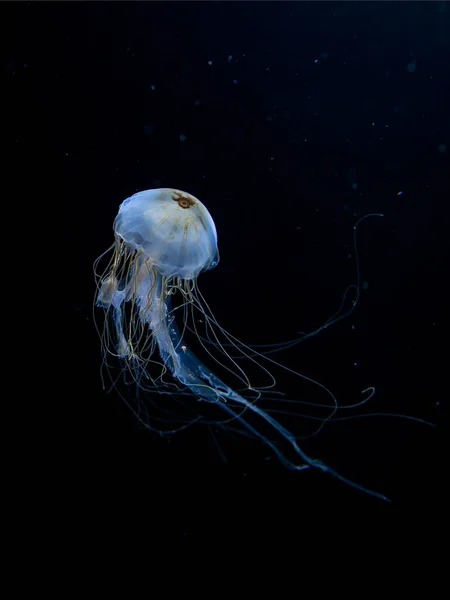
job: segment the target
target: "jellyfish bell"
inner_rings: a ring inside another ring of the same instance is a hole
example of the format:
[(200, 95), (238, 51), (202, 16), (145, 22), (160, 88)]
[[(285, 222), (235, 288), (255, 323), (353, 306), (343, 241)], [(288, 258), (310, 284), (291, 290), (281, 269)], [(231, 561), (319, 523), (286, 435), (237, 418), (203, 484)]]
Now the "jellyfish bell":
[(190, 194), (176, 189), (163, 188), (142, 191), (125, 200), (121, 205), (114, 224), (115, 237), (124, 241), (128, 249), (141, 255), (148, 266), (153, 266), (164, 278), (179, 277), (184, 280), (194, 280), (202, 271), (215, 267), (219, 260), (216, 229), (213, 219), (204, 205), (196, 198)]

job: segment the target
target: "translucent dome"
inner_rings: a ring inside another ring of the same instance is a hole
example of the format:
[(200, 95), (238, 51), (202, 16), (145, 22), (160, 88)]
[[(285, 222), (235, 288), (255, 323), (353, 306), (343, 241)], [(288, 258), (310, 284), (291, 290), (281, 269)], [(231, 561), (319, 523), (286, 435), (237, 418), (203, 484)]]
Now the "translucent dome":
[(164, 277), (180, 277), (184, 279), (194, 279), (202, 271), (215, 267), (219, 260), (216, 227), (210, 214), (202, 202), (189, 193), (169, 188), (160, 188), (140, 192), (125, 200), (121, 205), (114, 226), (115, 234), (126, 242), (129, 248), (143, 253)]

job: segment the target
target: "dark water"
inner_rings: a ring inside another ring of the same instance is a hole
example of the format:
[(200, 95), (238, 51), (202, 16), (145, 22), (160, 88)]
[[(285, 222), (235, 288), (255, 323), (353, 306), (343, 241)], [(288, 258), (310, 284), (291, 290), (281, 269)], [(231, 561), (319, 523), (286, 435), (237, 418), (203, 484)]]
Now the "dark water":
[[(281, 361), (332, 389), (341, 404), (358, 402), (365, 387), (376, 387), (376, 396), (357, 414), (390, 413), (435, 422), (446, 393), (440, 363), (446, 347), (443, 337), (446, 277), (448, 273), (450, 50), (450, 7), (448, 2), (378, 3), (170, 3), (24, 4), (1, 6), (11, 25), (4, 73), (19, 115), (16, 132), (18, 147), (52, 188), (45, 202), (59, 215), (68, 261), (54, 270), (64, 271), (71, 291), (64, 299), (65, 365), (54, 377), (64, 402), (63, 419), (76, 432), (68, 450), (65, 471), (74, 483), (72, 491), (84, 509), (101, 515), (107, 497), (145, 521), (162, 514), (169, 534), (182, 538), (216, 527), (238, 536), (244, 526), (258, 529), (262, 513), (268, 530), (299, 529), (299, 519), (344, 513), (355, 516), (407, 511), (428, 519), (436, 499), (436, 429), (398, 417), (367, 417), (331, 424), (301, 447), (352, 479), (393, 499), (390, 506), (319, 472), (290, 472), (279, 465), (267, 447), (252, 440), (221, 434), (214, 439), (206, 427), (190, 429), (167, 442), (143, 430), (119, 397), (100, 388), (100, 344), (91, 319), (94, 288), (91, 263), (112, 243), (112, 224), (120, 202), (137, 191), (155, 187), (173, 187), (193, 193), (207, 205), (217, 225), (221, 262), (215, 270), (200, 276), (200, 286), (221, 324), (247, 343), (276, 343), (316, 329), (339, 308), (345, 289), (357, 279), (352, 227), (369, 212), (385, 215), (364, 220), (358, 230), (361, 300), (353, 315), (279, 356)], [(292, 398), (321, 400), (313, 385), (288, 378), (285, 383)]]

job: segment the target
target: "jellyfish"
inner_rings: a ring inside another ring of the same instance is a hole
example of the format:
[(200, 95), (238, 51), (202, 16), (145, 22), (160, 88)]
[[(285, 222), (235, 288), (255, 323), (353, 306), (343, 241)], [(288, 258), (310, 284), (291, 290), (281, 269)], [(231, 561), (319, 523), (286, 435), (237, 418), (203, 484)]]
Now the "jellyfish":
[[(191, 194), (176, 189), (162, 188), (141, 191), (123, 201), (114, 222), (114, 242), (110, 249), (95, 262), (94, 269), (97, 279), (95, 306), (103, 310), (103, 323), (99, 328), (105, 365), (108, 370), (111, 357), (120, 362), (128, 383), (135, 384), (137, 398), (147, 391), (159, 411), (153, 422), (148, 415), (148, 406), (140, 400), (135, 406), (135, 414), (145, 425), (158, 431), (160, 422), (170, 423), (169, 433), (200, 420), (199, 416), (189, 417), (188, 405), (196, 405), (195, 415), (203, 414), (198, 405), (211, 410), (204, 422), (226, 425), (230, 430), (242, 432), (265, 443), (286, 467), (298, 471), (313, 468), (328, 473), (354, 488), (388, 501), (385, 496), (348, 479), (320, 460), (307, 455), (295, 434), (276, 416), (277, 412), (265, 408), (264, 402), (269, 392), (276, 403), (275, 379), (262, 361), (278, 364), (269, 354), (283, 347), (289, 347), (289, 343), (264, 350), (243, 344), (221, 327), (199, 289), (198, 278), (201, 273), (217, 266), (219, 262), (218, 239), (214, 221), (204, 204)], [(261, 369), (269, 379), (268, 385), (257, 387), (253, 385), (245, 370), (239, 363), (239, 355)], [(204, 350), (209, 362), (200, 360), (189, 347), (186, 340), (189, 336)], [(335, 412), (337, 403), (332, 393), (320, 383), (312, 381), (331, 397), (330, 414), (322, 419), (319, 429)], [(223, 374), (232, 376), (240, 384), (231, 387), (208, 364), (215, 363)], [(181, 397), (176, 402), (179, 411), (166, 407), (168, 397)], [(322, 329), (346, 316), (340, 312), (323, 325)], [(100, 273), (99, 262), (109, 258), (105, 271)], [(198, 321), (203, 321), (204, 329), (199, 332)], [(369, 398), (373, 395), (374, 388), (368, 388)]]

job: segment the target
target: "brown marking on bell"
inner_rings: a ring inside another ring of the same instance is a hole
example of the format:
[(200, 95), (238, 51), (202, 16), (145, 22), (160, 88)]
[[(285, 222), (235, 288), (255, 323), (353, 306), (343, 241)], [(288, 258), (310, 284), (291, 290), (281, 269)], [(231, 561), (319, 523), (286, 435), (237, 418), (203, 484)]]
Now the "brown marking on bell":
[(184, 224), (184, 236), (187, 237), (189, 225), (189, 220), (188, 222), (187, 218)]
[(179, 204), (180, 207), (184, 209), (188, 209), (196, 203), (193, 197), (185, 193), (178, 191), (173, 190), (172, 199)]

